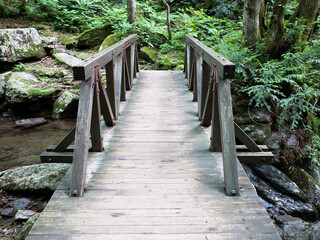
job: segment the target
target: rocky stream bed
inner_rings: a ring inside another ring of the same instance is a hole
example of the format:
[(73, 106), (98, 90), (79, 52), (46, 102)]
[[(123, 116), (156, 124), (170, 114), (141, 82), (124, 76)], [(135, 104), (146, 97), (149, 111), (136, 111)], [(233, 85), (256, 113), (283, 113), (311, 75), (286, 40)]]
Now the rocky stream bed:
[[(41, 211), (43, 210), (52, 193), (67, 170), (69, 166), (62, 164), (38, 164), (40, 160), (39, 155), (47, 145), (56, 144), (74, 126), (74, 118), (76, 114), (79, 88), (79, 82), (73, 80), (71, 67), (82, 60), (90, 57), (99, 49), (103, 49), (119, 41), (119, 37), (112, 33), (106, 28), (89, 30), (76, 37), (62, 36), (40, 36), (36, 29), (0, 29), (0, 147), (0, 239), (23, 239)], [(310, 161), (306, 157), (309, 150), (304, 139), (306, 133), (287, 130), (281, 133), (273, 126), (273, 117), (264, 109), (249, 109), (247, 100), (234, 96), (233, 100), (235, 121), (239, 124), (256, 143), (268, 146), (277, 156), (277, 162), (273, 165), (243, 165), (258, 193), (262, 204), (274, 221), (283, 239), (320, 239), (320, 225), (319, 221), (320, 203), (320, 169), (318, 165)], [(170, 63), (171, 68), (181, 69), (181, 63), (173, 57), (157, 56), (153, 49), (143, 47), (140, 51), (141, 57), (156, 64)], [(38, 117), (44, 119), (47, 123), (29, 128), (27, 119)], [(67, 117), (73, 120), (56, 120)], [(108, 34), (104, 36), (101, 31)]]

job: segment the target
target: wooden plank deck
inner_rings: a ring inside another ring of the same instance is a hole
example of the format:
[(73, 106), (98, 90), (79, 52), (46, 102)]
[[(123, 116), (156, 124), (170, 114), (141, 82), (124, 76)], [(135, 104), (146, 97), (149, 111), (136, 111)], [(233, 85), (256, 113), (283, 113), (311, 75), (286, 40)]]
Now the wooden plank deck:
[(186, 82), (181, 72), (165, 71), (141, 71), (132, 91), (128, 94), (128, 101), (122, 104), (121, 115), (116, 127), (104, 129), (104, 141), (105, 153), (89, 153), (88, 178), (88, 187), (84, 197), (67, 197), (70, 172), (65, 177), (27, 238), (27, 240), (64, 240), (68, 239), (119, 240), (144, 240), (243, 239), (280, 239), (264, 208), (260, 204), (255, 191), (239, 163), (241, 197), (227, 197), (224, 192), (223, 185), (222, 157), (220, 153), (212, 153), (208, 150), (210, 145), (208, 133), (200, 126), (197, 115), (196, 103), (192, 102), (192, 94), (187, 91)]

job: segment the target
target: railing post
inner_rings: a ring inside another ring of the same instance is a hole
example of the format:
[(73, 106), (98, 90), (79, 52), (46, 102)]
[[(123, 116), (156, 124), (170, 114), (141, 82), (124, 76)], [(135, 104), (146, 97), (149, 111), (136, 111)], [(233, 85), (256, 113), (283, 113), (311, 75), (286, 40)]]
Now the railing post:
[(240, 191), (238, 179), (238, 170), (235, 139), (235, 134), (233, 122), (232, 101), (231, 96), (230, 79), (223, 79), (218, 75), (218, 84), (217, 93), (220, 125), (221, 144), (223, 159), (224, 172), (225, 186), (226, 194), (230, 196), (233, 195), (240, 195)]
[(203, 80), (202, 78), (203, 64), (203, 60), (202, 56), (197, 53), (196, 54), (196, 76), (195, 80), (196, 82), (194, 90), (194, 96), (193, 101), (197, 101), (198, 103), (198, 113), (199, 119), (201, 116), (201, 104), (202, 84)]
[(75, 146), (73, 158), (72, 172), (69, 195), (72, 196), (82, 196), (86, 187), (86, 176), (88, 153), (90, 133), (91, 121), (93, 98), (93, 93), (94, 89), (92, 87), (93, 81), (93, 77), (90, 77), (87, 81), (82, 81), (80, 90), (79, 105), (77, 117), (76, 129), (75, 138)]

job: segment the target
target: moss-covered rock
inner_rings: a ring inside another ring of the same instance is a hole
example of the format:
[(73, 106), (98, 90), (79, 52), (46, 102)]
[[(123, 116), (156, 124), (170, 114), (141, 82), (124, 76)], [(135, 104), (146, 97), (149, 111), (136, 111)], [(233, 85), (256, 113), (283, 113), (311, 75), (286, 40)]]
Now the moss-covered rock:
[(46, 54), (42, 41), (36, 29), (32, 28), (27, 28), (23, 29), (20, 28), (16, 29), (0, 29), (0, 62), (14, 62), (25, 59), (30, 58), (43, 58)]
[(22, 240), (26, 239), (27, 236), (33, 226), (39, 217), (40, 215), (41, 214), (37, 213), (35, 215), (28, 219), (28, 220), (24, 225), (19, 232), (15, 237), (14, 240)]
[(319, 213), (320, 209), (320, 186), (313, 177), (308, 174), (307, 172), (302, 169), (298, 167), (292, 166), (290, 166), (289, 171), (288, 169), (287, 174), (291, 180), (295, 182), (299, 187), (308, 197), (310, 201), (314, 204), (318, 211)]
[(42, 76), (53, 77), (60, 78), (66, 76), (68, 72), (66, 71), (68, 70), (62, 70), (57, 68), (51, 67), (33, 66), (29, 67), (27, 67), (26, 70), (28, 72), (33, 72), (37, 75)]
[(6, 89), (5, 96), (8, 103), (13, 104), (18, 104), (38, 100), (54, 93), (61, 90), (60, 88), (48, 87), (41, 87), (41, 82), (39, 82), (35, 76), (29, 73), (19, 72), (13, 72), (10, 76), (6, 84)]
[(156, 57), (158, 53), (158, 49), (149, 47), (142, 47), (140, 50), (139, 57), (143, 59), (152, 63), (155, 63), (156, 61)]
[(77, 107), (78, 100), (78, 96), (72, 92), (66, 91), (60, 97), (56, 99), (53, 110), (52, 115), (51, 115), (53, 119), (56, 119), (69, 116), (69, 114), (73, 112)]
[(251, 124), (245, 125), (247, 124), (243, 124), (240, 126), (248, 135), (248, 136), (252, 138), (257, 144), (266, 145), (268, 139), (271, 134), (271, 125), (259, 125)]
[(70, 55), (66, 53), (56, 53), (52, 55), (54, 56), (54, 58), (60, 62), (69, 66), (72, 67), (81, 63), (82, 61), (82, 60)]
[(158, 60), (156, 64), (156, 69), (161, 70), (172, 70), (176, 68), (179, 64), (180, 65), (184, 63), (177, 58), (176, 57), (169, 54), (164, 55), (160, 54), (159, 56), (158, 54)]
[(5, 95), (6, 83), (11, 74), (11, 72), (5, 72), (7, 73), (0, 74), (0, 99), (4, 97)]
[(77, 41), (75, 37), (70, 37), (63, 35), (60, 37), (61, 41), (62, 44), (67, 46), (67, 48), (71, 48), (76, 46), (77, 45)]
[(112, 34), (110, 35), (104, 39), (104, 40), (99, 49), (99, 51), (101, 51), (107, 48), (120, 41), (122, 39), (116, 34)]
[(78, 36), (78, 47), (81, 48), (91, 48), (96, 47), (101, 45), (101, 44), (107, 36), (111, 34), (113, 29), (111, 24), (106, 24), (106, 25), (88, 30), (85, 31)]
[(7, 191), (18, 192), (40, 193), (43, 192), (51, 192), (55, 191), (59, 184), (61, 180), (69, 168), (71, 164), (46, 163), (44, 164), (38, 164), (27, 166), (20, 167), (15, 169), (11, 171), (6, 172), (0, 179), (0, 188)]

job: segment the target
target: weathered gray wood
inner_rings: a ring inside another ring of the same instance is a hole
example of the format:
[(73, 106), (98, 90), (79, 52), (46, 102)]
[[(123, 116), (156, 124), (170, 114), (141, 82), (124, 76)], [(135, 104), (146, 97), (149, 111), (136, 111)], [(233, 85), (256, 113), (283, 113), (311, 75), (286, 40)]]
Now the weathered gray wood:
[[(66, 175), (32, 230), (27, 240), (82, 239), (121, 239), (143, 240), (164, 239), (168, 240), (214, 239), (280, 239), (265, 210), (261, 205), (253, 187), (240, 164), (238, 164), (241, 196), (227, 197), (223, 188), (223, 166), (221, 153), (208, 152), (209, 140), (209, 131), (201, 127), (196, 116), (197, 104), (190, 101), (191, 95), (186, 89), (184, 81), (176, 81), (184, 77), (182, 72), (141, 71), (133, 92), (127, 94), (128, 101), (122, 105), (121, 120), (116, 128), (106, 128), (104, 133), (106, 151), (102, 153), (90, 153), (87, 174), (87, 191), (82, 198), (69, 198), (68, 193), (70, 173)], [(143, 103), (154, 108), (150, 114), (144, 107)], [(171, 135), (172, 139), (164, 142), (164, 137)], [(175, 118), (179, 118), (177, 122), (173, 122)], [(184, 92), (178, 90), (184, 88)]]
[(103, 116), (106, 126), (113, 126), (115, 125), (114, 116), (112, 110), (112, 109), (107, 93), (106, 89), (102, 81), (99, 81), (100, 94), (99, 95), (100, 98), (101, 112)]
[(121, 88), (120, 95), (120, 101), (126, 101), (126, 90), (128, 83), (127, 85), (128, 78), (126, 70), (127, 65), (126, 61), (123, 61), (122, 64), (121, 77), (121, 81), (120, 90)]
[(125, 70), (126, 78), (126, 90), (128, 91), (132, 89), (133, 76), (134, 68), (135, 68), (134, 63), (134, 45), (131, 45), (130, 47), (126, 49), (126, 66)]
[(215, 152), (222, 152), (221, 139), (220, 119), (219, 105), (218, 102), (217, 86), (215, 85), (214, 87), (213, 100), (212, 108), (213, 106), (212, 112), (213, 116), (212, 114), (211, 134), (211, 138), (210, 151)]
[[(202, 95), (206, 95), (202, 93), (203, 85), (203, 78), (202, 80), (203, 74), (203, 65), (202, 56), (201, 56), (197, 54), (196, 57), (196, 62), (197, 74), (196, 78), (197, 84), (197, 89), (196, 93), (197, 95), (197, 99), (196, 99), (198, 103), (198, 113), (199, 119), (201, 118), (202, 114), (201, 108), (202, 100)], [(205, 91), (206, 93), (206, 90)]]
[(186, 35), (186, 44), (194, 44), (195, 48), (195, 52), (202, 56), (203, 56), (204, 61), (205, 61), (211, 66), (216, 63), (217, 64), (218, 74), (221, 78), (226, 79), (232, 79), (234, 78), (235, 70), (235, 65), (231, 62), (215, 52), (210, 48), (206, 46), (198, 40), (193, 37), (189, 35)]
[(186, 42), (186, 61), (185, 66), (186, 68), (185, 73), (185, 77), (187, 80), (187, 82), (189, 82), (190, 70), (190, 44)]
[(56, 152), (64, 152), (70, 144), (74, 141), (75, 137), (75, 126), (60, 143), (51, 151)]
[(118, 117), (117, 113), (116, 94), (115, 78), (114, 67), (115, 65), (114, 60), (113, 60), (106, 65), (106, 80), (107, 84), (106, 91), (109, 98), (109, 100), (114, 118), (115, 121), (116, 119), (117, 121)]
[(91, 121), (93, 98), (93, 90), (92, 86), (93, 82), (93, 78), (91, 76), (87, 81), (83, 81), (81, 84), (78, 110), (77, 117), (76, 129), (75, 140), (75, 148), (73, 157), (72, 174), (70, 185), (69, 195), (74, 196), (82, 196), (84, 192), (86, 179), (86, 174), (88, 154), (89, 142)]
[(135, 59), (136, 57), (136, 47), (134, 42), (127, 51), (127, 55), (128, 53), (129, 55), (127, 58), (128, 68), (130, 76), (129, 82), (130, 84), (130, 89), (132, 88), (133, 78), (137, 77), (136, 76), (135, 72), (137, 71), (136, 68), (136, 64), (137, 64)]
[(102, 130), (100, 120), (101, 122), (101, 112), (100, 99), (98, 91), (98, 82), (96, 82), (94, 88), (94, 93), (92, 110), (91, 129), (90, 131), (91, 133), (92, 152), (102, 152), (103, 150)]
[(120, 111), (119, 113), (120, 102), (121, 88), (122, 70), (122, 65), (123, 61), (122, 60), (122, 55), (123, 55), (122, 53), (116, 56), (115, 55), (114, 68), (114, 93), (115, 100), (114, 107), (115, 107), (114, 111), (114, 115), (117, 119), (119, 117)]
[(219, 114), (220, 123), (221, 143), (223, 159), (224, 172), (225, 186), (226, 194), (230, 196), (233, 195), (239, 195), (240, 193), (238, 178), (237, 159), (236, 155), (235, 138), (235, 134), (233, 124), (232, 100), (231, 97), (230, 80), (224, 80), (218, 75), (218, 87), (217, 91)]
[[(199, 119), (201, 122), (204, 111), (209, 87), (210, 77), (210, 66), (205, 62), (202, 59), (201, 80), (200, 82), (199, 80), (198, 93), (198, 113)], [(212, 114), (208, 113), (209, 116), (212, 116), (210, 115)]]
[(41, 162), (44, 163), (72, 163), (73, 159), (73, 152), (43, 152), (40, 156)]
[(247, 147), (250, 151), (255, 152), (263, 152), (263, 151), (248, 135), (234, 122), (235, 135), (237, 139)]
[(212, 104), (213, 100), (212, 85), (214, 83), (210, 83), (207, 90), (206, 98), (205, 100), (203, 113), (201, 119), (201, 125), (207, 127), (205, 126), (210, 126), (212, 117), (212, 110), (213, 106)]
[[(197, 53), (195, 53), (194, 60), (194, 69), (193, 86), (193, 102), (197, 102), (198, 100), (198, 85), (199, 79), (198, 81), (199, 76), (199, 72), (201, 72), (201, 60)], [(201, 74), (200, 75), (201, 77)]]
[(190, 91), (193, 91), (193, 85), (194, 81), (193, 81), (195, 69), (194, 56), (194, 50), (191, 46), (190, 48), (189, 57), (189, 63), (190, 67), (188, 71), (189, 71), (188, 77), (187, 81), (188, 79), (188, 87)]
[(94, 64), (98, 62), (98, 65), (102, 67), (106, 65), (108, 63), (113, 60), (114, 56), (116, 56), (122, 53), (124, 45), (129, 46), (133, 43), (136, 42), (137, 36), (136, 34), (133, 34), (104, 50), (100, 52), (93, 57), (86, 60), (77, 66), (73, 66), (74, 79), (77, 80), (86, 80), (90, 77), (92, 76)]
[(238, 152), (237, 155), (238, 159), (243, 163), (252, 164), (270, 164), (274, 163), (275, 159), (275, 158), (272, 152)]
[[(236, 147), (237, 151), (244, 152), (251, 151), (244, 145), (236, 145)], [(268, 147), (265, 145), (259, 145), (257, 146), (263, 150), (263, 151), (268, 150)]]

